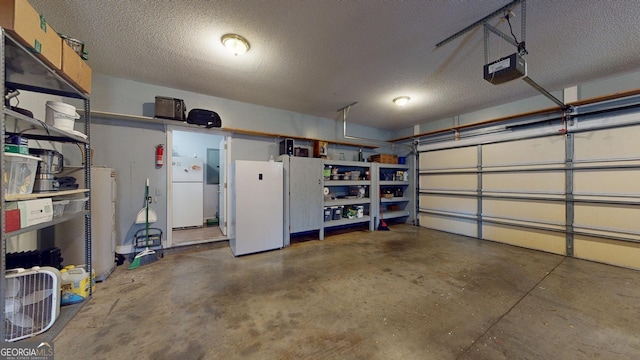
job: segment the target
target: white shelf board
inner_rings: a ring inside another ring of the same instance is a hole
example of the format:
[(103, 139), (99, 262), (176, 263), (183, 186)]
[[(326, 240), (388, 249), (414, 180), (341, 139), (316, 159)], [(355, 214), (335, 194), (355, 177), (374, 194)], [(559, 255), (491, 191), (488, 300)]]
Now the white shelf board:
[(407, 186), (410, 184), (409, 181), (391, 181), (381, 180), (380, 183), (381, 186), (389, 186), (387, 185), (396, 186)]
[(367, 180), (325, 180), (324, 182), (324, 186), (366, 186), (371, 184), (371, 181)]
[(384, 203), (402, 202), (406, 201), (410, 201), (411, 200), (407, 197), (394, 197), (392, 198), (381, 198), (381, 202)]
[(327, 228), (337, 226), (354, 224), (358, 223), (369, 222), (370, 220), (370, 216), (365, 216), (361, 218), (347, 219), (349, 218), (342, 218), (339, 220), (333, 220), (325, 221), (324, 224), (324, 228)]
[(36, 199), (43, 198), (56, 197), (68, 195), (79, 194), (90, 191), (89, 189), (76, 189), (72, 190), (68, 190), (48, 192), (37, 193), (25, 194), (14, 194), (5, 196), (5, 201), (15, 201)]
[(410, 216), (410, 212), (408, 211), (403, 211), (383, 211), (382, 214), (382, 218), (385, 219), (397, 218), (401, 217), (405, 217)]
[(372, 201), (371, 200), (370, 198), (353, 198), (349, 199), (337, 199), (323, 202), (325, 206), (342, 206), (351, 205), (364, 204), (368, 204)]

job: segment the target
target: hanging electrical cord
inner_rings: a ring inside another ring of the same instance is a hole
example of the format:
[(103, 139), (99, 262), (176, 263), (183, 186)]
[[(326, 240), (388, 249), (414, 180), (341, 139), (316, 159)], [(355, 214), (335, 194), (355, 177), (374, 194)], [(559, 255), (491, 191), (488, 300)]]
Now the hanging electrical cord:
[(514, 39), (517, 45), (518, 52), (520, 56), (524, 56), (524, 55), (528, 54), (528, 52), (525, 47), (525, 41), (519, 42), (516, 36), (513, 31), (512, 25), (510, 19), (512, 13), (510, 9), (504, 16), (504, 17), (508, 24), (511, 35)]

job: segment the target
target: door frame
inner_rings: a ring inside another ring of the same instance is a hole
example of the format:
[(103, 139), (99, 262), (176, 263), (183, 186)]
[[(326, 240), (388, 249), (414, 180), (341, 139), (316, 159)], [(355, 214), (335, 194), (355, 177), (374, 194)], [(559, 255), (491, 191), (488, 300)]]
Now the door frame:
[[(229, 203), (228, 196), (228, 186), (225, 186), (228, 182), (230, 158), (231, 158), (230, 149), (231, 136), (228, 132), (212, 129), (194, 128), (179, 126), (166, 126), (165, 164), (167, 184), (166, 194), (167, 212), (167, 230), (165, 236), (165, 247), (170, 248), (174, 246), (173, 241), (173, 217), (172, 210), (173, 206), (172, 163), (173, 157), (172, 153), (173, 145), (173, 131), (200, 133), (204, 132), (208, 134), (223, 137), (221, 141), (227, 143), (226, 147), (220, 149), (220, 154), (226, 161), (221, 172), (219, 188), (220, 193), (219, 198), (225, 199), (219, 205), (219, 214), (224, 215), (225, 219), (219, 218), (219, 224), (224, 236), (228, 238), (228, 229), (225, 233), (220, 223), (227, 221), (229, 212), (228, 203)], [(181, 243), (181, 245), (188, 245), (209, 242), (207, 241), (198, 241), (191, 243)]]

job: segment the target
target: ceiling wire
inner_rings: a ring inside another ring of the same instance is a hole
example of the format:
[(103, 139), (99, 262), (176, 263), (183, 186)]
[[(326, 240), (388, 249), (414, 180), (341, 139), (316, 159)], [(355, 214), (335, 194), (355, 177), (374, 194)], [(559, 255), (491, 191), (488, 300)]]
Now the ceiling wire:
[(338, 113), (342, 112), (343, 128), (343, 138), (345, 139), (358, 140), (385, 144), (391, 146), (392, 151), (395, 145), (399, 145), (406, 146), (412, 148), (411, 146), (399, 143), (398, 144), (391, 142), (383, 140), (373, 139), (348, 135), (347, 134), (347, 116), (349, 111), (352, 106), (358, 103), (357, 101), (348, 105), (337, 110)]
[(512, 11), (508, 11), (504, 16), (509, 26), (510, 32), (516, 43), (520, 43), (519, 42), (516, 36), (513, 32), (512, 23), (511, 25), (510, 16), (512, 13), (513, 15)]

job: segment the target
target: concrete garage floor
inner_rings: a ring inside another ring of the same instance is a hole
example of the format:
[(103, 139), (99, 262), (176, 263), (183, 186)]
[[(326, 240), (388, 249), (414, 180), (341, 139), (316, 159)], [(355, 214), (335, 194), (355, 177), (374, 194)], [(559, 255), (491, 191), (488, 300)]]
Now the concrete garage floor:
[(326, 237), (325, 241), (301, 242), (283, 250), (234, 258), (226, 242), (169, 253), (158, 262), (130, 271), (121, 265), (104, 283), (99, 283), (95, 295), (54, 341), (56, 359), (301, 359), (630, 359), (640, 357), (640, 272), (406, 225), (394, 225), (391, 231), (359, 231)]

